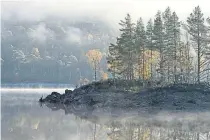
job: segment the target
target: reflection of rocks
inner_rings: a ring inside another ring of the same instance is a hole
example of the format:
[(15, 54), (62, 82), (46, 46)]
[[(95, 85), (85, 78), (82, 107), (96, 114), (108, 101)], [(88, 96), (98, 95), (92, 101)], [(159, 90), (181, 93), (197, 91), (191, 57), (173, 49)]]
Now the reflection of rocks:
[(92, 113), (94, 109), (95, 108), (91, 106), (81, 105), (76, 105), (72, 104), (70, 105), (66, 105), (61, 103), (57, 104), (59, 103), (44, 103), (44, 105), (45, 105), (53, 111), (64, 110), (64, 111), (66, 115), (69, 114), (73, 114), (81, 118), (82, 119), (86, 119), (84, 120), (88, 119), (97, 120), (98, 117), (92, 114)]
[[(198, 111), (210, 111), (210, 89), (208, 85), (196, 84), (180, 84), (167, 86), (163, 87), (159, 87), (147, 89), (137, 93), (128, 93), (124, 90), (120, 90), (113, 87), (109, 88), (101, 83), (97, 82), (89, 85), (83, 86), (74, 90), (75, 91), (66, 90), (64, 94), (54, 93), (48, 96), (44, 99), (44, 103), (48, 107), (55, 111), (61, 109), (65, 111), (65, 114), (73, 114), (82, 119), (90, 121), (94, 123), (101, 123), (101, 117), (103, 113), (106, 115), (108, 114), (110, 118), (105, 124), (109, 126), (116, 120), (117, 128), (123, 127), (120, 122), (122, 118), (120, 118), (129, 112), (127, 111), (134, 111), (140, 115), (136, 117), (132, 117), (128, 122), (133, 123), (134, 127), (136, 125), (153, 128), (155, 127), (160, 128), (176, 130), (182, 130), (198, 132), (209, 132), (210, 128), (210, 119), (204, 115), (197, 115)], [(192, 114), (186, 117), (180, 113), (185, 113), (190, 111)], [(164, 115), (160, 115), (160, 111), (169, 112)], [(117, 133), (120, 131), (116, 131)], [(177, 113), (179, 114), (172, 114)]]
[[(129, 125), (135, 132), (138, 128), (142, 128), (139, 130), (146, 129), (144, 130), (150, 129), (154, 129), (152, 130), (158, 131), (162, 128), (163, 137), (167, 137), (163, 135), (167, 132), (166, 131), (171, 134), (176, 135), (177, 134), (173, 134), (173, 130), (184, 134), (184, 132), (193, 133), (197, 132), (202, 133), (206, 133), (210, 132), (210, 119), (205, 117), (209, 117), (209, 113), (186, 113), (186, 115), (177, 113), (163, 113), (155, 115), (148, 114), (146, 115), (140, 114), (136, 116), (132, 115), (132, 114), (128, 116), (121, 114), (115, 115), (117, 110), (113, 110), (111, 111), (113, 112), (108, 112), (105, 114), (101, 114), (99, 110), (89, 106), (81, 105), (75, 105), (53, 104), (47, 104), (45, 105), (53, 111), (56, 111), (61, 109), (65, 111), (65, 114), (72, 114), (83, 120), (84, 120), (97, 124), (104, 125), (107, 127), (113, 127), (117, 129), (116, 133), (120, 132), (122, 130)], [(115, 113), (114, 117), (112, 113)], [(159, 135), (157, 134), (152, 134), (155, 135)]]
[[(101, 114), (96, 106), (74, 105), (75, 104), (65, 105), (61, 103), (49, 103), (45, 102), (43, 106), (47, 105), (47, 107), (40, 108), (36, 103), (36, 99), (39, 98), (39, 95), (33, 95), (33, 99), (31, 103), (29, 94), (7, 94), (9, 100), (5, 100), (4, 96), (2, 103), (2, 139), (7, 140), (67, 140), (75, 139), (88, 140), (86, 139), (95, 140), (101, 140), (105, 139), (114, 140), (182, 140), (210, 140), (210, 113), (186, 113), (188, 116), (180, 118), (179, 112), (177, 115), (166, 113), (151, 115), (152, 114), (142, 117), (142, 113), (137, 116), (131, 114), (133, 113), (125, 112), (130, 114), (128, 115), (115, 113), (119, 110), (109, 109), (106, 115)], [(64, 115), (63, 108), (69, 115)], [(48, 107), (54, 110), (55, 111), (49, 111)], [(113, 118), (113, 113), (119, 115), (114, 117)], [(18, 104), (13, 104), (18, 101)], [(27, 99), (28, 104), (25, 103)]]

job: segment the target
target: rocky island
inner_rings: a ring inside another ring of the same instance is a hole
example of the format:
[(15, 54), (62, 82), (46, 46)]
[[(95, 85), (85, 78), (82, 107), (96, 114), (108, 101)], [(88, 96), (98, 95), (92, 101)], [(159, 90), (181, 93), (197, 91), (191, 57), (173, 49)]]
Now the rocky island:
[(53, 92), (49, 95), (44, 98), (40, 98), (39, 102), (47, 104), (61, 104), (69, 106), (72, 105), (82, 105), (89, 106), (97, 108), (108, 108), (133, 109), (152, 111), (159, 110), (182, 110), (193, 111), (210, 110), (210, 86), (207, 84), (201, 83), (203, 84), (173, 84), (165, 86), (158, 86), (152, 87), (147, 85), (144, 89), (141, 82), (132, 80), (132, 81), (121, 80), (115, 81), (117, 80), (109, 80), (104, 81), (94, 82), (90, 84), (82, 86), (73, 90), (74, 91), (66, 89), (64, 94), (56, 93), (58, 92)]

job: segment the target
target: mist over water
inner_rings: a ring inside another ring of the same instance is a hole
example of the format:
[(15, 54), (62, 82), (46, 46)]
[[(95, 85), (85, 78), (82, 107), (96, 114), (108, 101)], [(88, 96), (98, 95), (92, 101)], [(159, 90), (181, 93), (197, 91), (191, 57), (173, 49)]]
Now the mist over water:
[(68, 110), (57, 109), (52, 106), (48, 106), (43, 105), (42, 108), (38, 102), (41, 93), (45, 95), (53, 91), (57, 91), (64, 92), (65, 89), (29, 89), (1, 89), (2, 107), (2, 140), (10, 140), (14, 139), (19, 140), (27, 140), (31, 139), (42, 140), (55, 140), (59, 139), (64, 140), (70, 139), (79, 140), (88, 140), (86, 139), (99, 140), (111, 139), (115, 140), (118, 139), (126, 140), (130, 139), (134, 140), (141, 139), (149, 140), (182, 139), (196, 139), (207, 140), (209, 139), (210, 125), (210, 112), (174, 112), (172, 113), (165, 111), (153, 114), (143, 114), (137, 111), (128, 111), (112, 108), (106, 111), (98, 109), (96, 110), (84, 110), (84, 108), (73, 106), (65, 108)]
[[(26, 93), (31, 94), (31, 93), (38, 94), (48, 94), (52, 92), (53, 91), (61, 93), (64, 92), (65, 89), (68, 89), (66, 88), (1, 88), (1, 92), (4, 93), (13, 93), (17, 94), (22, 93), (28, 94)], [(74, 88), (67, 88), (69, 89), (73, 89)]]
[(38, 83), (20, 83), (16, 84), (1, 84), (1, 92), (4, 93), (14, 93), (19, 94), (21, 93), (28, 94), (26, 93), (31, 94), (31, 93), (38, 94), (49, 94), (53, 91), (61, 93), (64, 93), (65, 89), (68, 89), (73, 90), (74, 88), (74, 86), (70, 84), (54, 84)]

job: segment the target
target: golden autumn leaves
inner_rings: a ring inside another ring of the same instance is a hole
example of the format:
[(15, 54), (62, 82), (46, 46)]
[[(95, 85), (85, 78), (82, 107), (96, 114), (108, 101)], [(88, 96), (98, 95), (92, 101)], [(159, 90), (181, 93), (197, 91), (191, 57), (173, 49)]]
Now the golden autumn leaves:
[[(151, 63), (155, 66), (158, 62), (159, 57), (159, 53), (156, 51), (152, 51), (152, 56), (150, 50), (145, 50), (144, 55), (144, 64), (142, 61), (140, 65), (133, 66), (135, 67), (135, 76), (137, 79), (140, 75), (140, 77), (144, 77), (144, 79), (149, 79), (151, 76), (151, 71), (150, 66), (151, 68)], [(86, 54), (89, 63), (92, 68), (93, 68), (94, 72), (94, 79), (97, 80), (97, 73), (99, 72), (101, 76), (101, 79), (106, 80), (104, 79), (108, 79), (108, 74), (106, 73), (102, 70), (100, 70), (100, 63), (102, 59), (103, 55), (99, 50), (93, 49), (94, 50), (89, 50)], [(141, 57), (140, 59), (142, 60)]]
[[(151, 76), (152, 71), (151, 70), (151, 66), (155, 66), (154, 67), (157, 65), (159, 57), (159, 53), (157, 51), (153, 51), (146, 49), (148, 50), (145, 50), (143, 54), (142, 53), (140, 59), (139, 57), (140, 64), (135, 65), (135, 67), (134, 74), (135, 78), (141, 77), (146, 80), (150, 78)], [(141, 58), (144, 57), (144, 59)]]
[(91, 50), (89, 50), (86, 54), (86, 55), (88, 59), (89, 64), (90, 64), (94, 71), (94, 79), (96, 82), (97, 78), (97, 72), (99, 71), (103, 80), (108, 79), (108, 74), (101, 70), (100, 69), (100, 63), (103, 56), (101, 52), (99, 50), (93, 49)]

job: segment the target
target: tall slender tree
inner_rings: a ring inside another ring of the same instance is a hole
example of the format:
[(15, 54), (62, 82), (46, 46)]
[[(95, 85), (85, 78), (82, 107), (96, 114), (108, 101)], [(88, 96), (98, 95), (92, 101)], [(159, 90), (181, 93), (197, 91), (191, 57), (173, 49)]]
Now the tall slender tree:
[(154, 22), (154, 26), (153, 35), (155, 36), (153, 36), (155, 47), (158, 49), (160, 56), (159, 66), (160, 80), (162, 83), (164, 80), (164, 60), (165, 62), (164, 57), (164, 51), (165, 49), (163, 39), (164, 39), (163, 24), (161, 16), (161, 12), (159, 10), (158, 13), (156, 15)]
[(199, 84), (201, 77), (201, 70), (202, 64), (201, 60), (204, 55), (205, 55), (206, 47), (206, 31), (207, 33), (206, 27), (204, 23), (204, 19), (203, 14), (199, 6), (197, 6), (190, 15), (187, 19), (187, 29), (188, 33), (192, 36), (191, 40), (196, 44), (195, 49), (197, 53), (197, 81)]
[(107, 58), (107, 60), (109, 67), (109, 69), (113, 74), (115, 78), (116, 74), (121, 77), (129, 80), (134, 78), (134, 65), (135, 49), (134, 42), (135, 44), (134, 36), (134, 32), (135, 30), (134, 25), (131, 20), (131, 17), (128, 13), (123, 21), (122, 19), (119, 24), (121, 26), (120, 30), (121, 34), (120, 37), (117, 38), (116, 45), (112, 44), (110, 44), (109, 49), (109, 54)]
[(180, 30), (181, 24), (177, 15), (175, 12), (173, 12), (171, 18), (172, 27), (171, 31), (172, 35), (172, 44), (171, 44), (173, 60), (174, 64), (173, 64), (174, 66), (173, 71), (174, 77), (174, 81), (176, 84), (178, 79), (177, 74), (177, 49), (180, 43)]
[(134, 26), (134, 22), (133, 24), (131, 18), (130, 14), (127, 14), (124, 21), (122, 19), (119, 24), (120, 24), (122, 28), (120, 29), (121, 33), (120, 37), (119, 38), (119, 45), (118, 43), (119, 47), (120, 45), (119, 52), (122, 57), (122, 60), (124, 68), (123, 72), (124, 74), (124, 78), (129, 80), (134, 78), (134, 57), (135, 49), (134, 42), (135, 44), (134, 33), (135, 29)]
[(169, 83), (170, 80), (170, 75), (171, 71), (172, 63), (171, 63), (173, 59), (173, 53), (172, 42), (173, 38), (172, 31), (172, 24), (171, 11), (170, 7), (166, 7), (168, 8), (164, 11), (163, 16), (163, 22), (164, 36), (164, 40), (165, 52), (164, 50), (165, 55), (164, 55), (166, 60), (167, 60), (165, 64), (167, 67), (167, 79)]
[(186, 76), (185, 74), (186, 78), (185, 78), (187, 83), (188, 83), (193, 80), (191, 80), (192, 75), (190, 75), (192, 71), (193, 66), (192, 68), (192, 66), (193, 58), (190, 53), (190, 46), (189, 35), (187, 31), (185, 34), (185, 56), (186, 64), (185, 62), (186, 70)]
[(122, 60), (120, 55), (119, 52), (119, 46), (111, 43), (109, 47), (109, 50), (108, 55), (106, 59), (107, 59), (108, 69), (109, 72), (111, 72), (114, 79), (119, 76), (120, 76), (122, 68), (123, 65), (121, 60)]
[[(138, 65), (139, 75), (139, 79), (142, 74), (142, 76), (143, 82), (145, 79), (145, 54), (146, 38), (146, 34), (144, 24), (142, 18), (139, 18), (139, 20), (137, 22), (135, 34), (135, 44), (138, 62), (137, 67)], [(141, 64), (142, 66), (142, 73), (141, 70)]]
[[(152, 61), (153, 57), (153, 52), (155, 49), (153, 41), (153, 23), (152, 19), (150, 19), (147, 24), (146, 29), (146, 46), (150, 51), (150, 58)], [(153, 63), (151, 60), (150, 65), (150, 76), (153, 81)]]

